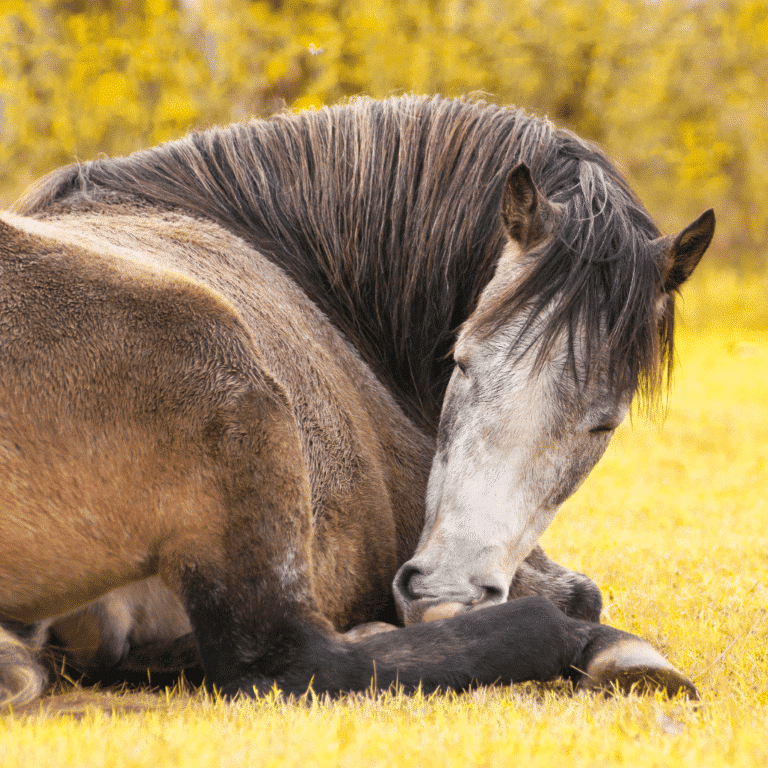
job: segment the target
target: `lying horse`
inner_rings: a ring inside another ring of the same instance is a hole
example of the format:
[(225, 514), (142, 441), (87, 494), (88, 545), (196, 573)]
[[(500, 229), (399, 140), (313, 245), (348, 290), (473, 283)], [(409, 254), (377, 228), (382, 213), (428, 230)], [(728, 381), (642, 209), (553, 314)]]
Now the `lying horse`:
[[(555, 512), (597, 462), (636, 395), (654, 397), (671, 356), (675, 292), (695, 267), (714, 234), (714, 216), (709, 210), (676, 237), (663, 237), (616, 169), (597, 148), (526, 113), (469, 101), (405, 97), (379, 102), (361, 98), (346, 105), (203, 132), (126, 158), (93, 161), (55, 171), (0, 220), (0, 493), (4, 533), (0, 547), (0, 673), (6, 702), (26, 701), (40, 694), (45, 679), (23, 627), (57, 628), (75, 647), (84, 605), (110, 640), (93, 644), (118, 661), (132, 641), (131, 610), (151, 584), (156, 616), (148, 637), (192, 631), (208, 684), (229, 695), (279, 688), (288, 693), (351, 691), (394, 684), (427, 690), (565, 676), (586, 687), (647, 681), (668, 691), (696, 694), (692, 684), (645, 641), (599, 623), (600, 597), (591, 581), (553, 564), (535, 543)], [(374, 621), (403, 624), (393, 631), (345, 630)], [(162, 629), (166, 610), (176, 628)]]

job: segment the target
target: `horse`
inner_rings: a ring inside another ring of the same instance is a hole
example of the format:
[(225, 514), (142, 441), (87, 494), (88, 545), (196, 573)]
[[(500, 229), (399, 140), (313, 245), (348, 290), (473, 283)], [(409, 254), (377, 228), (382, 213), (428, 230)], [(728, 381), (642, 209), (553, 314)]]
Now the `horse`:
[(51, 632), (92, 665), (119, 664), (135, 647), (191, 632), (207, 685), (227, 696), (253, 696), (277, 686), (286, 694), (339, 693), (398, 685), (410, 692), (563, 677), (586, 689), (649, 687), (696, 697), (696, 687), (645, 640), (600, 623), (601, 593), (590, 579), (553, 563), (536, 543), (540, 533), (597, 462), (634, 399), (653, 404), (673, 359), (674, 295), (696, 266), (714, 235), (711, 209), (675, 236), (663, 236), (616, 167), (598, 147), (525, 111), (472, 100), (402, 96), (380, 101), (360, 97), (336, 106), (207, 130), (125, 157), (83, 162), (52, 172), (0, 218), (0, 493), (5, 531), (0, 550), (0, 690), (7, 706), (37, 699), (47, 682), (39, 650)]

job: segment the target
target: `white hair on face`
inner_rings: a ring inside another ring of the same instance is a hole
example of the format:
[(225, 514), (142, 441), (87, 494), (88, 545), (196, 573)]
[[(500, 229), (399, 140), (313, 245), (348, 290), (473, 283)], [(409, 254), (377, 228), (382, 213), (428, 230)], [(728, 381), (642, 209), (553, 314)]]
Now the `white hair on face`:
[[(585, 377), (583, 361), (589, 347), (578, 327), (570, 334), (564, 329), (553, 339), (548, 339), (546, 353), (541, 355), (542, 329), (546, 328), (556, 305), (554, 301), (531, 318), (522, 313), (487, 337), (470, 324), (461, 330), (453, 352), (457, 364), (448, 386), (427, 496), (425, 529), (412, 565), (416, 569), (408, 585), (414, 597), (468, 604), (505, 599), (516, 571), (553, 518), (560, 504), (576, 489), (602, 455), (612, 432), (628, 412), (630, 395), (615, 391), (605, 374), (607, 361), (593, 361), (593, 374)], [(493, 279), (480, 301), (496, 301), (499, 283), (515, 279), (521, 270), (519, 249), (512, 246), (506, 250)]]

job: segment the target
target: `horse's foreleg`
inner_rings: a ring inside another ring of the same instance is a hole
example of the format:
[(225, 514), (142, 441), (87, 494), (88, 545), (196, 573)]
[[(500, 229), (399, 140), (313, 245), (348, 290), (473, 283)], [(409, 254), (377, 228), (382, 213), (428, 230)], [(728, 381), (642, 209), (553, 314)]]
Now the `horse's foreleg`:
[(611, 627), (568, 617), (544, 598), (528, 597), (435, 622), (412, 625), (403, 629), (365, 636), (354, 643), (358, 650), (376, 660), (377, 684), (381, 687), (396, 681), (408, 691), (420, 685), (426, 690), (441, 688), (463, 689), (475, 684), (513, 683), (531, 680), (546, 681), (560, 677), (574, 680), (579, 688), (645, 692), (661, 690), (672, 696), (681, 693), (693, 698), (698, 698), (695, 686), (646, 642), (634, 636)]
[(218, 510), (208, 527), (192, 536), (186, 526), (179, 528), (161, 556), (160, 575), (182, 600), (191, 624), (208, 685), (228, 694), (267, 691), (275, 683), (287, 692), (304, 693), (314, 678), (323, 690), (341, 689), (333, 671), (344, 667), (343, 660), (351, 654), (344, 644), (334, 641), (335, 631), (317, 608), (313, 587), (312, 545), (313, 529), (309, 480), (291, 407), (279, 386), (267, 380), (241, 396), (220, 414), (208, 430)]

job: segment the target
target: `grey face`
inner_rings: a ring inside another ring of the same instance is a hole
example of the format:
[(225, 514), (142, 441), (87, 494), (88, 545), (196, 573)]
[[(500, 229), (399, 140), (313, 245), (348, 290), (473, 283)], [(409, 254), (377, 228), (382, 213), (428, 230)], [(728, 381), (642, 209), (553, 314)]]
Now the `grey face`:
[[(540, 360), (541, 332), (551, 311), (564, 297), (555, 295), (549, 305), (533, 317), (527, 317), (525, 306), (489, 336), (475, 318), (496, 317), (500, 302), (519, 281), (535, 248), (545, 249), (557, 235), (564, 208), (548, 201), (536, 188), (528, 168), (522, 162), (510, 172), (502, 194), (501, 214), (510, 240), (472, 316), (459, 333), (454, 354), (456, 365), (445, 395), (435, 455), (427, 491), (425, 526), (415, 555), (399, 569), (392, 587), (400, 614), (406, 624), (449, 616), (456, 612), (506, 601), (515, 572), (566, 498), (572, 494), (602, 456), (616, 428), (626, 417), (637, 380), (624, 371), (616, 380), (628, 382), (623, 390), (611, 385), (608, 362), (599, 342), (586, 345), (587, 329), (575, 327), (546, 344), (547, 355)], [(667, 330), (673, 295), (693, 271), (714, 236), (715, 214), (709, 209), (676, 236), (656, 238), (646, 244), (649, 268), (642, 282), (645, 329), (660, 335), (650, 340), (655, 352), (646, 347), (642, 363), (649, 369), (661, 361), (653, 359)], [(605, 176), (601, 171), (587, 174), (588, 188)], [(592, 199), (582, 216), (586, 217), (596, 201)]]
[[(470, 325), (461, 331), (454, 351), (456, 365), (445, 396), (434, 460), (428, 486), (425, 527), (415, 556), (401, 568), (395, 581), (395, 596), (404, 622), (411, 623), (444, 616), (456, 611), (505, 601), (515, 572), (552, 519), (561, 503), (577, 488), (603, 454), (616, 427), (626, 418), (631, 396), (613, 392), (602, 372), (606, 366), (592, 360), (592, 374), (586, 383), (577, 381), (567, 361), (568, 339), (564, 332), (542, 365), (537, 366), (537, 332), (546, 316), (538, 317), (519, 344), (526, 317), (521, 316), (488, 338), (481, 338)], [(509, 280), (514, 280), (520, 257), (519, 249), (513, 244), (507, 249), (480, 300), (479, 312)], [(574, 340), (577, 361), (583, 356), (578, 331)], [(529, 349), (523, 356), (509, 350)]]

